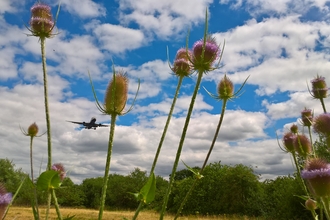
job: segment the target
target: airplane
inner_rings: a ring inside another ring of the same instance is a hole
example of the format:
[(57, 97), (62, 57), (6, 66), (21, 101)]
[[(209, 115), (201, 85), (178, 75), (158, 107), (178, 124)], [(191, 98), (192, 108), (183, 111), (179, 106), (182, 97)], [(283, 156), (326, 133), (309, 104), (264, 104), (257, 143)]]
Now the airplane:
[(96, 122), (96, 118), (94, 117), (92, 117), (90, 121), (91, 122), (83, 122), (67, 121), (68, 122), (69, 122), (77, 124), (83, 125), (85, 129), (92, 129), (92, 127), (95, 131), (97, 127), (108, 127), (108, 125), (104, 125), (100, 123), (98, 124), (94, 122)]

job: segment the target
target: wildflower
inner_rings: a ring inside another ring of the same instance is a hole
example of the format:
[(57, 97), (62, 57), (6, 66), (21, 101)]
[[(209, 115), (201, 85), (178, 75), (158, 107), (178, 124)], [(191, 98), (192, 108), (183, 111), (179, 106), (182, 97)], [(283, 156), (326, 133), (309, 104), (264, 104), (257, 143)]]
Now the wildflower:
[(304, 135), (297, 135), (293, 143), (294, 145), (295, 151), (301, 156), (305, 158), (312, 152), (312, 148), (310, 140)]
[(174, 73), (178, 76), (183, 76), (181, 77), (189, 76), (191, 73), (191, 69), (192, 67), (190, 62), (191, 52), (191, 51), (184, 49), (186, 48), (182, 48), (180, 49), (179, 49), (176, 55), (176, 56), (173, 67), (171, 68)]
[(217, 88), (220, 101), (221, 100), (226, 99), (231, 99), (229, 98), (233, 97), (234, 91), (234, 87), (232, 81), (225, 75), (221, 81), (219, 83)]
[(1, 220), (4, 216), (7, 206), (11, 203), (12, 199), (12, 195), (11, 193), (7, 193), (5, 188), (3, 184), (0, 184), (0, 218)]
[(290, 127), (290, 131), (295, 134), (299, 133), (298, 132), (298, 126), (295, 124), (294, 124)]
[(293, 153), (295, 149), (294, 146), (294, 142), (296, 138), (296, 135), (295, 134), (291, 132), (288, 132), (284, 134), (283, 139), (283, 143), (285, 147), (285, 149), (289, 152)]
[(204, 39), (202, 39), (194, 43), (192, 51), (193, 55), (192, 62), (193, 65), (195, 70), (206, 72), (212, 70), (212, 65), (217, 58), (218, 58), (220, 53), (220, 49), (216, 42), (214, 38), (212, 38), (209, 36), (207, 36), (204, 43)]
[(64, 167), (61, 163), (56, 163), (52, 165), (51, 170), (57, 171), (59, 174), (61, 181), (63, 181), (66, 176), (66, 173)]
[(124, 113), (124, 109), (126, 105), (128, 92), (128, 79), (126, 75), (122, 72), (119, 72), (115, 74), (112, 80), (110, 81), (106, 90), (104, 105), (104, 109), (105, 113), (110, 115), (114, 114), (119, 115), (123, 115)]
[(313, 125), (315, 132), (322, 134), (326, 136), (330, 136), (330, 113), (323, 113), (316, 117), (315, 117)]
[(28, 136), (33, 137), (37, 136), (38, 130), (39, 130), (37, 125), (34, 121), (34, 123), (30, 125), (27, 132)]
[(327, 96), (328, 89), (325, 80), (325, 78), (321, 76), (317, 76), (315, 79), (311, 80), (312, 86), (312, 96), (317, 99), (319, 99), (326, 98)]
[(301, 113), (301, 118), (303, 126), (305, 126), (310, 127), (312, 124), (313, 119), (312, 110), (310, 109), (305, 108)]
[(52, 15), (50, 6), (46, 4), (38, 2), (31, 7), (31, 14), (30, 25), (31, 27), (30, 32), (31, 30), (33, 36), (37, 36), (41, 38), (48, 38), (52, 36), (52, 31), (54, 27), (55, 24)]
[(305, 201), (305, 205), (306, 209), (311, 211), (317, 209), (317, 205), (316, 201), (310, 198)]
[(325, 160), (318, 158), (311, 158), (306, 164), (305, 168), (301, 173), (301, 177), (306, 180), (308, 184), (307, 184), (311, 191), (315, 196), (320, 197), (330, 196), (330, 164), (327, 164)]

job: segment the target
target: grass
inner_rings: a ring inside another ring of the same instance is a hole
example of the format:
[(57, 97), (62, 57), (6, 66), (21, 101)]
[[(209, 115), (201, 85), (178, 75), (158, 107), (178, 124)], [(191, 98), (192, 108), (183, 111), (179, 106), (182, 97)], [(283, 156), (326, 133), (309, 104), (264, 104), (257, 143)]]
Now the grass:
[[(81, 220), (93, 220), (98, 218), (98, 210), (77, 208), (67, 208), (61, 207), (61, 212), (63, 217), (75, 215), (74, 219)], [(6, 217), (7, 220), (33, 220), (32, 208), (28, 207), (18, 207), (12, 206), (10, 209)], [(199, 219), (197, 220), (256, 220), (256, 218), (251, 218), (239, 216), (201, 216), (186, 216), (178, 218), (182, 220)], [(104, 211), (103, 216), (103, 220), (122, 220), (126, 218), (131, 219), (135, 213), (132, 211)], [(143, 220), (152, 220), (159, 219), (159, 213), (154, 212), (150, 211), (142, 211), (139, 215), (138, 219)], [(50, 211), (49, 220), (55, 220), (57, 216), (54, 207)], [(41, 219), (45, 219), (45, 208), (41, 208), (40, 211)], [(175, 217), (167, 214), (164, 219), (171, 220)]]

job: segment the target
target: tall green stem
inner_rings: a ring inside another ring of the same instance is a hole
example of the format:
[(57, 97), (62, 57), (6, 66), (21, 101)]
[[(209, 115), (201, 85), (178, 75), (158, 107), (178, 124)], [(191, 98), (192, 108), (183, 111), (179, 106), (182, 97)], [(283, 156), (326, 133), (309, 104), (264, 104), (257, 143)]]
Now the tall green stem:
[(60, 212), (59, 206), (55, 192), (55, 190), (53, 189), (51, 189), (52, 196), (54, 201), (56, 212), (59, 220), (62, 220), (62, 216)]
[(33, 217), (36, 219), (39, 219), (39, 214), (38, 201), (36, 187), (34, 183), (33, 166), (32, 147), (33, 149), (33, 138), (35, 137), (31, 136), (30, 141), (30, 158), (31, 174), (31, 179), (33, 187), (34, 197), (35, 201), (36, 213), (34, 211), (33, 213), (37, 215)]
[(176, 171), (180, 157), (184, 142), (187, 131), (194, 105), (197, 94), (199, 89), (203, 74), (203, 71), (199, 71), (198, 74), (196, 85), (192, 96), (191, 101), (186, 118), (179, 145), (174, 163), (168, 186), (164, 199), (160, 216), (160, 220), (163, 220), (164, 216), (166, 210), (169, 197), (174, 181)]
[(107, 160), (106, 158), (105, 172), (103, 182), (102, 192), (100, 204), (99, 214), (98, 219), (101, 220), (103, 216), (104, 207), (105, 203), (107, 187), (109, 175), (110, 165), (112, 150), (114, 137), (115, 125), (117, 114), (111, 114), (111, 122), (109, 138), (108, 145)]
[(40, 39), (41, 46), (42, 64), (43, 71), (44, 91), (44, 95), (45, 111), (46, 119), (47, 133), (48, 153), (48, 160), (47, 169), (49, 170), (51, 169), (52, 159), (52, 155), (51, 138), (51, 134), (50, 117), (48, 101), (48, 96), (47, 77), (46, 57), (45, 46), (45, 42), (46, 38), (42, 37)]
[[(48, 157), (47, 170), (51, 170), (52, 156), (51, 137), (51, 132), (50, 119), (48, 101), (48, 96), (47, 77), (46, 58), (45, 46), (45, 42), (46, 38), (44, 37), (40, 37), (41, 48), (42, 62), (43, 73), (44, 87), (44, 93), (45, 111), (46, 119), (47, 133), (48, 153)], [(51, 194), (49, 191), (48, 195), (48, 199), (46, 215), (46, 219), (48, 219), (49, 210), (50, 208), (51, 198)]]
[[(163, 142), (164, 142), (168, 127), (169, 126), (172, 115), (176, 102), (182, 83), (184, 77), (180, 76), (179, 79), (174, 97), (170, 109), (164, 129), (157, 149), (153, 163), (150, 172), (149, 177), (150, 179), (152, 175), (156, 166), (157, 162), (162, 146)], [(142, 209), (143, 203), (141, 200), (140, 203), (132, 219), (135, 220), (137, 217), (141, 209)]]
[[(216, 131), (213, 138), (212, 142), (206, 157), (204, 161), (203, 165), (199, 172), (199, 174), (202, 174), (207, 164), (209, 158), (214, 147), (216, 140), (217, 140), (221, 125), (222, 125), (223, 120), (226, 108), (227, 99), (224, 99), (223, 101), (222, 110), (220, 116), (219, 122), (217, 126)], [(185, 204), (193, 190), (196, 185), (198, 180), (200, 179), (196, 178), (193, 183), (186, 195), (179, 208), (174, 219), (177, 219), (179, 216)]]

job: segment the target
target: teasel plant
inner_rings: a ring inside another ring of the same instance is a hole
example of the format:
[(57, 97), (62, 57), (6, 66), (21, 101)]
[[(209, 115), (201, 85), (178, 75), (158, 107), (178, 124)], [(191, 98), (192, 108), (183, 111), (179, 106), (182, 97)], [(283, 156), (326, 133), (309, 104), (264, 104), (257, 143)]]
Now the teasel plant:
[[(191, 58), (188, 58), (192, 66), (192, 71), (197, 71), (197, 79), (193, 93), (191, 99), (186, 118), (180, 139), (179, 144), (176, 155), (173, 165), (171, 174), (167, 190), (165, 194), (160, 215), (160, 220), (163, 220), (166, 211), (167, 205), (173, 184), (175, 179), (175, 175), (178, 165), (185, 138), (188, 128), (195, 101), (201, 82), (203, 75), (208, 73), (210, 71), (220, 68), (220, 62), (223, 54), (224, 44), (221, 50), (219, 45), (217, 44), (215, 39), (208, 35), (208, 13), (206, 9), (204, 34), (202, 39), (194, 43), (192, 50), (192, 54)], [(188, 52), (188, 37), (187, 40), (186, 45), (186, 49)], [(213, 65), (218, 58), (218, 62), (215, 67)]]
[[(45, 113), (46, 117), (47, 135), (48, 155), (47, 170), (51, 170), (52, 160), (52, 150), (51, 135), (50, 114), (48, 100), (48, 89), (46, 57), (46, 40), (55, 36), (53, 32), (56, 24), (60, 9), (60, 4), (58, 7), (55, 20), (52, 15), (51, 8), (48, 4), (42, 3), (41, 1), (37, 1), (30, 9), (31, 13), (31, 17), (29, 23), (30, 27), (26, 28), (32, 33), (27, 36), (33, 36), (38, 37), (41, 47), (41, 54), (43, 75), (44, 95)], [(46, 215), (46, 220), (48, 217), (51, 200), (51, 194), (49, 191), (48, 198), (47, 208)]]
[[(169, 67), (177, 78), (178, 76), (178, 81), (174, 97), (173, 98), (169, 113), (158, 145), (152, 165), (147, 183), (141, 188), (140, 192), (133, 194), (139, 202), (138, 208), (136, 210), (135, 214), (132, 219), (135, 220), (138, 216), (139, 213), (143, 206), (152, 202), (155, 196), (156, 186), (156, 180), (154, 172), (160, 152), (168, 129), (175, 106), (184, 77), (189, 77), (192, 73), (192, 66), (189, 60), (191, 57), (191, 51), (184, 48), (182, 48), (177, 51), (173, 65), (172, 67), (169, 61), (168, 62)], [(169, 54), (167, 50), (167, 55)]]
[(25, 136), (29, 136), (30, 138), (30, 169), (31, 181), (33, 186), (34, 200), (35, 198), (34, 203), (32, 206), (33, 211), (35, 220), (40, 218), (38, 205), (37, 190), (36, 186), (34, 182), (33, 162), (33, 141), (35, 137), (39, 137), (43, 136), (46, 132), (40, 135), (37, 135), (39, 130), (38, 125), (34, 122), (28, 127), (27, 131), (20, 127), (21, 131)]
[(226, 73), (223, 78), (220, 81), (218, 85), (217, 90), (218, 94), (216, 95), (211, 93), (204, 88), (209, 95), (213, 98), (219, 101), (222, 101), (222, 106), (219, 121), (210, 147), (203, 164), (200, 170), (196, 172), (196, 171), (183, 162), (187, 169), (194, 173), (195, 179), (180, 205), (179, 209), (178, 209), (174, 219), (177, 219), (181, 213), (182, 210), (185, 204), (196, 185), (197, 183), (203, 176), (202, 174), (208, 162), (210, 156), (214, 147), (216, 141), (218, 137), (221, 126), (224, 118), (227, 102), (237, 98), (242, 95), (241, 91), (246, 83), (249, 77), (247, 77), (239, 89), (234, 94), (234, 86), (232, 82), (227, 76)]
[(138, 88), (131, 106), (128, 110), (125, 110), (128, 94), (128, 79), (127, 74), (122, 71), (116, 72), (113, 64), (113, 76), (108, 85), (105, 94), (104, 100), (104, 104), (101, 104), (98, 99), (95, 90), (90, 74), (89, 75), (90, 82), (92, 87), (92, 91), (95, 99), (96, 105), (98, 109), (102, 114), (110, 116), (110, 128), (108, 146), (103, 184), (100, 202), (100, 205), (98, 219), (101, 220), (103, 216), (107, 188), (110, 169), (110, 165), (114, 138), (115, 126), (117, 116), (122, 116), (128, 113), (132, 110), (137, 97), (140, 86), (140, 80), (138, 80)]

